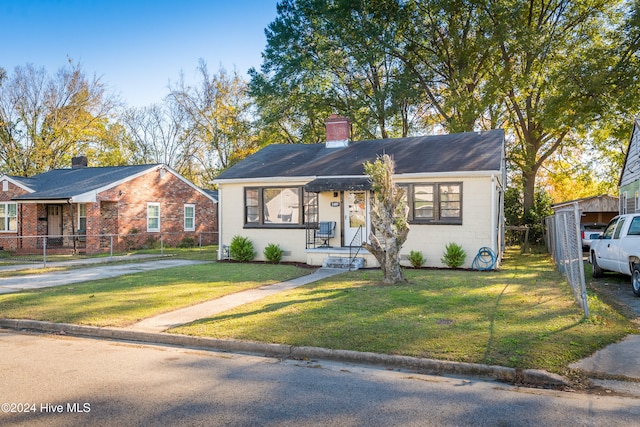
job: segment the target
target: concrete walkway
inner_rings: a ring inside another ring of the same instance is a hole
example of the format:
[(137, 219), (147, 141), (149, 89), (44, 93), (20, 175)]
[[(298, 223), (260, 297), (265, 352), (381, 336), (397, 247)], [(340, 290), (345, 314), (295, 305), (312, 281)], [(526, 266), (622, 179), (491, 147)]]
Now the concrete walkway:
[(276, 293), (302, 286), (346, 271), (346, 269), (330, 268), (320, 268), (311, 274), (299, 277), (291, 280), (231, 294), (220, 298), (160, 315), (155, 317), (145, 319), (127, 328), (133, 330), (143, 332), (162, 332), (173, 327), (188, 323), (220, 313), (238, 306), (256, 301)]
[(612, 344), (602, 349), (597, 351), (591, 356), (569, 365), (572, 369), (579, 369), (588, 373), (592, 378), (592, 382), (604, 388), (615, 390), (619, 392), (628, 393), (636, 396), (640, 396), (640, 335), (628, 335), (622, 342)]

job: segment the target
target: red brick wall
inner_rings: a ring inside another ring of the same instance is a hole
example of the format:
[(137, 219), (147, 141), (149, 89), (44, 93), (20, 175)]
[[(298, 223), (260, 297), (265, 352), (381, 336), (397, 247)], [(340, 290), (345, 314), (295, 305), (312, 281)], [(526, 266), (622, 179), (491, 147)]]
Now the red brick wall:
[[(37, 223), (34, 213), (37, 205), (18, 205), (17, 208), (18, 221), (17, 228), (17, 232), (4, 232), (0, 233), (0, 247), (6, 250), (16, 250), (21, 244), (20, 240), (15, 238), (18, 235), (22, 234), (20, 229), (25, 229), (35, 234)], [(0, 202), (6, 202), (11, 201), (11, 198), (28, 193), (27, 191), (7, 180), (7, 191), (3, 190), (3, 180), (0, 180)], [(29, 219), (25, 222), (21, 220), (25, 218)]]
[[(100, 194), (98, 199), (102, 208), (87, 215), (87, 235), (104, 233), (123, 234), (133, 234), (127, 244), (134, 247), (143, 245), (150, 239), (160, 240), (161, 235), (165, 245), (176, 246), (187, 236), (195, 238), (198, 233), (212, 233), (218, 230), (217, 206), (207, 197), (167, 170), (163, 172), (155, 170)], [(160, 232), (147, 232), (147, 203), (160, 203)], [(195, 231), (184, 232), (184, 204), (194, 204), (196, 213), (195, 222)], [(213, 234), (203, 234), (203, 238), (213, 239)], [(204, 244), (217, 243), (212, 241), (203, 241)], [(113, 209), (117, 203), (117, 212)]]

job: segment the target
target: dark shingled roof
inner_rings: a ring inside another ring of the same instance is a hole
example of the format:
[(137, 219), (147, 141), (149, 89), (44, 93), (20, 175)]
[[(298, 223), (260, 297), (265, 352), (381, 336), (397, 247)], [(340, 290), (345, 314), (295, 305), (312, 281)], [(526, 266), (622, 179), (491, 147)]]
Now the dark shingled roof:
[(395, 162), (395, 173), (400, 174), (481, 171), (501, 171), (504, 139), (504, 131), (499, 129), (482, 132), (474, 132), (440, 135), (350, 142), (346, 148), (326, 148), (324, 144), (279, 144), (269, 145), (220, 174), (217, 180), (250, 178), (329, 176), (355, 176), (364, 175), (363, 163), (375, 160), (379, 155), (390, 154)]
[(10, 177), (35, 191), (31, 193), (15, 197), (12, 200), (44, 200), (67, 199), (94, 190), (101, 188), (125, 179), (157, 166), (158, 165), (137, 165), (133, 166), (94, 167), (63, 169), (57, 169), (28, 178), (16, 177)]

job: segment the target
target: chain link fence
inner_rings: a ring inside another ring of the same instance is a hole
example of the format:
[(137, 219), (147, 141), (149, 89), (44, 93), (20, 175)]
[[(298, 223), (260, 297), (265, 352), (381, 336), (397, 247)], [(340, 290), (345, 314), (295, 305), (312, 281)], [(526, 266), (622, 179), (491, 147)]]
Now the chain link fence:
[(135, 253), (151, 253), (161, 255), (179, 255), (183, 253), (208, 250), (218, 245), (218, 232), (190, 232), (166, 233), (154, 233), (114, 234), (59, 236), (0, 236), (0, 263), (42, 263), (46, 266), (47, 261), (53, 261), (61, 259), (97, 257), (111, 257)]
[(557, 210), (554, 215), (545, 218), (545, 238), (548, 251), (552, 256), (560, 272), (564, 275), (571, 286), (576, 300), (583, 310), (585, 319), (589, 317), (588, 303), (586, 290), (582, 244), (580, 236), (580, 214), (577, 202), (573, 203), (565, 208)]

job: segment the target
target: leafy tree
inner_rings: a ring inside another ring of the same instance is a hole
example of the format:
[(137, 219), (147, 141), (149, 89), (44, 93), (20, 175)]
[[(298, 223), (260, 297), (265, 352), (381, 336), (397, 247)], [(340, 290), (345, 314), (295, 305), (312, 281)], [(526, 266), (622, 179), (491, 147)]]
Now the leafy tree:
[(255, 97), (263, 120), (282, 135), (282, 140), (293, 142), (318, 142), (324, 138), (324, 121), (332, 112), (347, 114), (352, 120), (354, 138), (363, 139), (408, 135), (414, 123), (413, 117), (422, 111), (416, 106), (422, 106), (421, 95), (411, 81), (401, 61), (389, 53), (387, 46), (392, 45), (397, 33), (395, 21), (387, 19), (390, 12), (398, 7), (393, 1), (372, 2), (360, 1), (284, 0), (278, 6), (278, 17), (267, 29), (267, 46), (263, 54), (264, 59), (260, 73), (251, 69), (251, 94)]
[(235, 71), (230, 74), (222, 68), (214, 75), (210, 75), (206, 63), (201, 59), (198, 68), (201, 79), (198, 87), (191, 87), (186, 84), (182, 75), (177, 85), (170, 87), (169, 102), (173, 103), (188, 120), (188, 130), (190, 137), (201, 143), (200, 149), (192, 154), (192, 160), (200, 164), (203, 170), (207, 172), (212, 180), (221, 170), (230, 166), (258, 148), (253, 134), (251, 102), (247, 94), (247, 84)]
[(599, 136), (612, 130), (613, 117), (627, 116), (637, 96), (627, 97), (624, 104), (613, 99), (629, 93), (637, 94), (638, 50), (640, 39), (638, 1), (570, 0), (406, 0), (354, 1), (286, 0), (279, 4), (277, 18), (269, 27), (261, 72), (251, 71), (251, 92), (256, 98), (259, 111), (271, 131), (265, 141), (281, 140), (293, 142), (316, 142), (322, 140), (324, 119), (333, 111), (349, 116), (354, 123), (353, 136), (359, 139), (403, 135), (430, 128), (454, 132), (504, 127), (507, 131), (508, 161), (523, 183), (523, 206), (526, 211), (534, 207), (536, 182), (542, 168), (561, 150), (584, 147), (585, 142), (597, 147)]
[(174, 104), (166, 102), (148, 107), (127, 110), (122, 116), (122, 120), (135, 147), (132, 159), (133, 163), (163, 163), (168, 165), (197, 185), (206, 186), (208, 181), (206, 172), (200, 163), (194, 161), (204, 150), (204, 143), (196, 139), (188, 117), (184, 111)]
[(534, 207), (536, 178), (541, 167), (553, 154), (563, 147), (579, 144), (578, 133), (588, 123), (597, 119), (605, 110), (606, 94), (610, 87), (605, 78), (607, 71), (615, 62), (615, 58), (607, 48), (607, 30), (616, 20), (611, 12), (620, 3), (600, 0), (557, 0), (547, 1), (533, 0), (506, 2), (497, 0), (487, 2), (486, 12), (491, 19), (492, 27), (491, 38), (500, 53), (496, 58), (496, 85), (500, 88), (513, 140), (510, 145), (509, 160), (521, 174), (523, 186), (523, 205), (525, 214)]
[(554, 203), (558, 203), (603, 194), (616, 194), (617, 178), (615, 183), (607, 182), (606, 177), (598, 178), (595, 173), (599, 168), (596, 164), (599, 160), (593, 157), (593, 153), (582, 156), (574, 155), (579, 161), (574, 163), (560, 158), (555, 158), (549, 162), (539, 177), (540, 187), (549, 189), (547, 191), (551, 199)]
[(395, 184), (393, 178), (395, 166), (392, 158), (385, 153), (374, 162), (368, 162), (364, 164), (365, 171), (372, 183), (372, 189), (375, 195), (371, 208), (371, 222), (373, 230), (369, 237), (370, 243), (364, 242), (363, 246), (376, 257), (381, 266), (384, 284), (395, 284), (406, 281), (400, 266), (400, 251), (407, 238), (409, 230), (407, 215), (405, 192)]
[(543, 237), (543, 226), (544, 218), (553, 214), (551, 196), (540, 187), (536, 188), (534, 207), (525, 212), (523, 200), (524, 200), (522, 187), (517, 185), (508, 187), (505, 193), (505, 220), (507, 225), (514, 226), (529, 225), (530, 229), (529, 236), (529, 241), (535, 243), (540, 243)]
[(485, 10), (485, 2), (480, 1), (422, 0), (407, 0), (395, 18), (399, 24), (399, 43), (388, 46), (389, 50), (402, 61), (432, 107), (431, 121), (442, 126), (449, 132), (473, 131), (478, 128), (493, 129), (499, 126), (499, 93), (491, 77), (494, 72), (497, 47), (491, 39), (491, 34), (488, 30), (492, 24)]
[(31, 64), (21, 67), (16, 67), (13, 74), (7, 78), (0, 87), (0, 135), (2, 139), (0, 147), (0, 159), (3, 172), (23, 176), (30, 176), (53, 168), (70, 165), (70, 157), (86, 152), (92, 143), (100, 143), (115, 134), (109, 132), (109, 120), (115, 104), (98, 78), (87, 79), (79, 64), (70, 63), (52, 76), (48, 75), (44, 68), (37, 68)]

